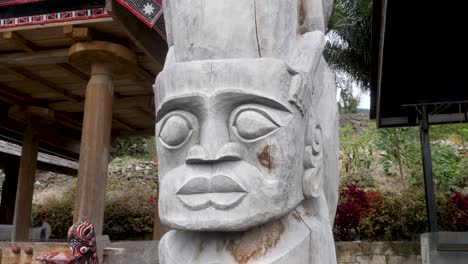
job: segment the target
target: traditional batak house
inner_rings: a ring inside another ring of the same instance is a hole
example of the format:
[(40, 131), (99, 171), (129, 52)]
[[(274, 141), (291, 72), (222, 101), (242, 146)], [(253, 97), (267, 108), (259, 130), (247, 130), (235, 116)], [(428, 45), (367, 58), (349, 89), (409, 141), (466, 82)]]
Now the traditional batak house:
[[(113, 138), (137, 135), (153, 135), (155, 118), (152, 86), (156, 76), (162, 69), (167, 51), (161, 0), (75, 0), (71, 1), (49, 0), (0, 0), (0, 139), (22, 147), (19, 160), (10, 153), (0, 154), (0, 165), (6, 173), (0, 210), (0, 224), (13, 225), (13, 241), (28, 241), (35, 171), (38, 168), (70, 174), (74, 172), (62, 164), (49, 165), (43, 161), (38, 161), (38, 152), (78, 163), (78, 189), (74, 214), (75, 220), (85, 218), (93, 221), (98, 235), (102, 235), (102, 230), (109, 146)], [(14, 216), (7, 216), (8, 212), (14, 212)]]

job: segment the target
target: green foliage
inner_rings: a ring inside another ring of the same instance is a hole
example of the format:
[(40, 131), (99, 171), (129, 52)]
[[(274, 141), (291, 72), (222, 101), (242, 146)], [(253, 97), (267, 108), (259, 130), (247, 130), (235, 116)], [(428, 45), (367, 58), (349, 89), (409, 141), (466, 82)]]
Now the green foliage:
[(156, 208), (153, 201), (152, 195), (138, 189), (134, 189), (122, 195), (107, 201), (106, 202), (103, 233), (108, 234), (111, 240), (126, 240), (139, 239), (152, 236), (155, 212)]
[[(105, 209), (104, 224), (103, 228), (104, 234), (109, 235), (111, 240), (151, 239), (153, 230), (154, 218), (156, 208), (154, 195), (145, 191), (137, 189), (132, 189), (122, 195), (106, 201)], [(48, 200), (42, 205), (33, 205), (33, 218), (37, 218), (37, 216), (41, 211), (45, 213), (45, 221), (51, 225), (52, 230), (51, 239), (66, 239), (68, 230), (73, 223), (74, 192), (71, 192), (67, 195), (59, 199), (54, 197)]]
[(370, 86), (370, 71), (371, 61), (370, 57), (371, 49), (371, 24), (372, 0), (336, 0), (334, 3), (334, 10), (328, 26), (328, 40), (324, 54), (326, 59), (335, 70), (346, 72), (354, 78), (361, 86), (364, 90), (368, 90)]
[(390, 174), (391, 170), (396, 171), (401, 178), (401, 182), (404, 189), (407, 185), (407, 172), (412, 176), (415, 174), (420, 175), (421, 162), (420, 153), (420, 147), (418, 139), (419, 137), (417, 130), (414, 128), (387, 128), (385, 129), (379, 129), (377, 135), (375, 138), (375, 144), (380, 156), (380, 162), (386, 174)]
[(468, 195), (464, 195), (460, 192), (456, 192), (447, 199), (439, 199), (439, 206), (440, 210), (439, 219), (441, 230), (448, 230), (455, 231), (464, 232), (468, 231)]
[[(419, 187), (412, 187), (398, 194), (390, 193), (381, 193), (377, 190), (363, 190), (357, 189), (353, 191), (352, 199), (350, 199), (349, 185), (346, 192), (342, 192), (335, 221), (334, 232), (336, 238), (343, 240), (361, 240), (384, 241), (413, 240), (419, 240), (420, 234), (427, 232), (427, 221), (424, 189)], [(438, 194), (436, 198), (438, 213), (438, 221), (439, 229), (445, 231), (468, 231), (468, 195), (463, 195), (459, 192), (451, 194)]]
[[(402, 186), (422, 186), (423, 180), (421, 154), (418, 130), (416, 126), (411, 128), (395, 128), (379, 129), (377, 135), (375, 143), (380, 156), (380, 161), (385, 172), (390, 175), (392, 171), (402, 177)], [(433, 171), (433, 177), (438, 191), (447, 192), (458, 191), (467, 184), (467, 176), (468, 169), (466, 169), (468, 163), (467, 158), (459, 154), (455, 144), (446, 141), (450, 136), (452, 132), (458, 125), (446, 125), (447, 128), (436, 130), (436, 139), (440, 140), (431, 142), (431, 148)]]
[(71, 191), (61, 198), (54, 197), (50, 197), (43, 205), (35, 205), (33, 208), (33, 218), (36, 219), (39, 212), (43, 212), (45, 216), (45, 220), (51, 227), (52, 231), (50, 239), (65, 239), (67, 236), (68, 229), (73, 223), (73, 212), (75, 196), (75, 191)]
[(110, 153), (112, 158), (121, 157), (127, 156), (140, 157), (144, 158), (148, 160), (152, 158), (156, 153), (156, 148), (155, 144), (154, 137), (140, 137), (134, 136), (136, 137), (120, 138), (113, 142), (112, 147)]
[(338, 90), (339, 88), (340, 94), (340, 98), (338, 104), (339, 113), (344, 114), (353, 113), (357, 113), (360, 100), (360, 98), (353, 95), (353, 85), (351, 80), (343, 78), (337, 77), (336, 82)]
[(365, 130), (358, 134), (355, 134), (354, 129), (349, 125), (343, 127), (339, 129), (340, 149), (340, 153), (341, 169), (345, 172), (350, 175), (355, 175), (360, 173), (364, 170), (369, 169), (372, 163), (373, 163), (374, 151), (373, 145), (368, 143), (372, 142), (375, 132), (375, 127), (371, 127), (367, 130)]
[(459, 191), (460, 187), (466, 186), (468, 175), (465, 167), (467, 163), (467, 157), (462, 158), (459, 156), (454, 146), (446, 144), (433, 144), (431, 151), (432, 152), (433, 168), (433, 175), (434, 181), (439, 190), (444, 191)]
[(426, 231), (427, 227), (427, 221), (425, 213), (425, 203), (424, 194), (421, 188), (415, 188), (404, 191), (400, 195), (388, 194), (382, 194), (383, 200), (378, 206), (374, 206), (370, 211), (367, 217), (362, 223), (360, 227), (361, 233), (361, 239), (372, 240), (384, 240), (388, 241), (401, 240), (417, 240), (420, 234)]
[(468, 123), (464, 123), (462, 124), (439, 125), (435, 125), (431, 126), (430, 134), (431, 138), (431, 140), (437, 141), (438, 140), (446, 140), (447, 138), (451, 138), (456, 140), (458, 144), (464, 145), (462, 144), (468, 143)]

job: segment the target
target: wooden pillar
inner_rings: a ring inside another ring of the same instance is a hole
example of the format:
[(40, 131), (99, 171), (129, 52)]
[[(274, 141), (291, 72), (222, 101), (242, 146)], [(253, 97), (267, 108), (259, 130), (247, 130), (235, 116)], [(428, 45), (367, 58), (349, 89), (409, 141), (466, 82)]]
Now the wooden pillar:
[(14, 221), (14, 232), (13, 241), (29, 241), (29, 233), (31, 222), (31, 218), (32, 202), (37, 161), (39, 142), (37, 130), (30, 126), (28, 126), (25, 132), (23, 142), (20, 164), (16, 197)]
[(15, 210), (13, 223), (14, 227), (13, 241), (29, 241), (29, 232), (31, 221), (32, 202), (34, 187), (34, 183), (39, 145), (39, 134), (38, 130), (42, 125), (52, 123), (55, 119), (55, 115), (52, 110), (45, 108), (33, 106), (12, 106), (8, 111), (9, 117), (28, 124), (24, 134), (18, 179), (15, 206)]
[(78, 190), (75, 202), (74, 222), (81, 220), (89, 220), (94, 224), (96, 235), (102, 235), (107, 176), (108, 170), (108, 163), (112, 124), (112, 103), (114, 90), (113, 83), (113, 75), (122, 73), (125, 66), (136, 65), (135, 55), (125, 47), (112, 43), (97, 41), (75, 43), (70, 49), (69, 54), (70, 62), (80, 68), (91, 73), (91, 78), (86, 89), (86, 93), (78, 175)]
[(98, 235), (102, 234), (102, 230), (104, 211), (104, 205), (107, 175), (109, 151), (112, 120), (112, 103), (113, 93), (112, 78), (105, 64), (95, 67), (87, 87), (86, 94), (85, 108), (81, 142), (78, 176), (78, 191), (75, 203), (75, 214), (74, 218), (75, 222), (81, 219), (86, 219), (91, 221), (94, 225)]
[(6, 161), (3, 171), (5, 175), (5, 179), (2, 185), (2, 189), (0, 211), (0, 224), (11, 225), (13, 224), (16, 198), (17, 188), (19, 169), (19, 162), (16, 157)]

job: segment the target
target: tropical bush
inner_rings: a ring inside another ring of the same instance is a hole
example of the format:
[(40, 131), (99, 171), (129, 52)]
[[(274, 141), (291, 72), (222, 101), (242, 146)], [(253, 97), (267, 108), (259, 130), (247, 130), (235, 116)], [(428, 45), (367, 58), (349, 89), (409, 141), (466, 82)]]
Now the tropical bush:
[(156, 208), (154, 199), (154, 195), (146, 193), (138, 189), (134, 189), (110, 200), (106, 201), (103, 233), (109, 236), (111, 240), (127, 240), (150, 239), (152, 238), (155, 212)]
[(136, 157), (145, 157), (146, 159), (150, 159), (156, 154), (156, 150), (154, 137), (128, 137), (124, 138), (120, 138), (113, 142), (110, 154), (112, 158), (119, 157), (129, 156)]
[[(424, 192), (421, 188), (411, 188), (399, 194), (383, 194), (376, 190), (365, 190), (358, 188), (354, 185), (347, 185), (342, 190), (335, 220), (334, 231), (336, 240), (371, 240), (375, 241), (384, 240), (388, 241), (403, 240), (418, 240), (421, 233), (427, 232), (427, 219)], [(440, 194), (437, 197), (438, 221), (439, 229), (446, 231), (468, 231), (468, 195), (463, 195), (461, 192), (457, 192), (448, 197)]]
[[(104, 234), (109, 235), (111, 240), (132, 240), (151, 239), (152, 237), (156, 204), (155, 195), (146, 191), (137, 189), (134, 189), (120, 195), (106, 200), (103, 230)], [(45, 215), (45, 221), (51, 225), (52, 230), (51, 239), (66, 239), (68, 229), (73, 223), (74, 192), (71, 192), (61, 199), (53, 197), (49, 199), (42, 205), (34, 205), (33, 210), (33, 217), (36, 218), (40, 211)]]

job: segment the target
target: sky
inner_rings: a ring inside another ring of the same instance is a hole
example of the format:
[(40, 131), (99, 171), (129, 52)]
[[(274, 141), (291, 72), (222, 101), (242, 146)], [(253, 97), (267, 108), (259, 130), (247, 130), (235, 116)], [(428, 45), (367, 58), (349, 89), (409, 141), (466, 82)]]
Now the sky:
[[(358, 108), (366, 109), (370, 109), (370, 92), (363, 92), (358, 84), (352, 81), (351, 81), (353, 88), (353, 94), (355, 97), (359, 97), (360, 101)], [(336, 78), (340, 78), (345, 80), (347, 81), (351, 79), (351, 77), (347, 74), (343, 72), (335, 72), (336, 76)], [(339, 87), (338, 89), (337, 87), (337, 102), (339, 101), (340, 91)]]
[(370, 93), (368, 92), (365, 93), (361, 92), (359, 88), (355, 87), (353, 89), (354, 96), (359, 95), (360, 99), (360, 103), (358, 107), (358, 108), (369, 109), (370, 109)]

